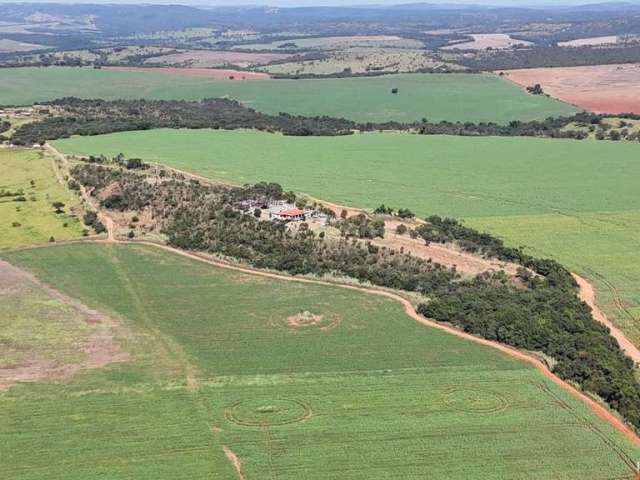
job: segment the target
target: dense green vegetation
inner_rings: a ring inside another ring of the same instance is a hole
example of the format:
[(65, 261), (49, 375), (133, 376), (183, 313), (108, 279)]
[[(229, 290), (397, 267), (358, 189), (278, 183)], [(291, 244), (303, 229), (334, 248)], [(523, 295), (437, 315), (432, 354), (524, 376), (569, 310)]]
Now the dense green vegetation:
[(286, 187), (342, 204), (376, 208), (382, 203), (394, 207), (406, 207), (422, 216), (435, 213), (465, 219), (471, 225), (504, 237), (511, 246), (523, 246), (537, 256), (550, 256), (593, 281), (598, 289), (599, 300), (609, 315), (636, 341), (640, 341), (640, 326), (634, 320), (640, 313), (640, 270), (636, 262), (631, 262), (639, 248), (640, 202), (635, 181), (640, 175), (636, 144), (514, 138), (471, 138), (385, 134), (369, 134), (335, 138), (297, 138), (251, 132), (174, 131), (160, 130), (64, 140), (55, 143), (65, 152), (81, 154), (102, 153), (114, 155), (120, 152), (239, 184), (265, 180), (278, 180)]
[[(0, 149), (0, 169), (3, 173), (0, 177), (0, 249), (33, 244), (45, 243), (52, 238), (56, 240), (66, 240), (82, 237), (82, 227), (75, 210), (78, 206), (78, 199), (66, 190), (58, 181), (53, 170), (52, 160), (41, 152), (23, 149)], [(64, 206), (59, 209), (54, 208), (54, 202), (61, 202)], [(63, 213), (55, 213), (61, 209)]]
[[(239, 457), (245, 478), (262, 478), (267, 471), (281, 479), (350, 479), (394, 476), (453, 480), (522, 478), (522, 472), (539, 479), (578, 479), (630, 475), (638, 450), (573, 398), (533, 370), (494, 351), (416, 324), (392, 301), (344, 289), (283, 282), (222, 270), (142, 246), (74, 245), (23, 251), (4, 255), (11, 262), (34, 271), (42, 279), (90, 305), (123, 319), (130, 335), (119, 340), (131, 352), (131, 361), (84, 373), (65, 383), (25, 385), (0, 394), (0, 430), (1, 476), (18, 480), (57, 478), (90, 480), (108, 476), (143, 478), (237, 478), (222, 448), (227, 447)], [(291, 322), (300, 316), (328, 322), (297, 327)]]
[[(577, 110), (573, 107), (549, 98), (529, 95), (516, 86), (493, 75), (408, 74), (368, 78), (355, 78), (297, 81), (293, 80), (237, 81), (187, 77), (161, 73), (109, 71), (105, 69), (47, 67), (0, 69), (0, 105), (27, 104), (71, 96), (108, 99), (177, 99), (192, 100), (227, 96), (238, 100), (261, 112), (272, 114), (283, 112), (300, 115), (345, 118), (359, 122), (414, 121), (424, 118), (439, 120), (507, 123), (513, 120), (542, 120), (550, 116), (567, 115)], [(393, 88), (399, 88), (397, 96), (390, 93)]]
[[(164, 169), (152, 176), (109, 166), (82, 164), (72, 168), (71, 176), (100, 199), (103, 208), (153, 217), (171, 245), (190, 250), (202, 250), (247, 262), (256, 267), (285, 271), (291, 274), (338, 275), (381, 286), (429, 295), (431, 301), (420, 308), (440, 321), (454, 321), (472, 332), (516, 346), (542, 351), (558, 362), (554, 369), (560, 375), (599, 395), (636, 427), (640, 426), (640, 384), (635, 379), (633, 362), (625, 357), (607, 329), (593, 319), (589, 308), (577, 298), (577, 287), (570, 273), (555, 261), (535, 259), (518, 250), (504, 246), (500, 240), (466, 227), (453, 220), (430, 217), (428, 225), (419, 227), (416, 232), (429, 242), (457, 243), (465, 250), (518, 263), (530, 269), (519, 273), (522, 285), (516, 286), (502, 273), (481, 275), (470, 281), (460, 281), (455, 270), (399, 252), (352, 240), (384, 236), (385, 223), (380, 219), (370, 220), (364, 215), (338, 220), (336, 226), (344, 237), (337, 241), (317, 235), (305, 223), (295, 230), (279, 222), (261, 221), (252, 211), (250, 205), (268, 204), (288, 196), (275, 184), (262, 184), (241, 188), (202, 185), (197, 181), (172, 178)], [(480, 314), (485, 308), (494, 313), (485, 318)], [(544, 277), (533, 276), (532, 271)]]
[(391, 122), (379, 123), (358, 123), (348, 120), (329, 117), (306, 117), (287, 114), (269, 115), (255, 111), (234, 100), (224, 99), (207, 99), (200, 101), (164, 101), (130, 100), (109, 101), (99, 100), (86, 100), (70, 97), (47, 103), (47, 109), (55, 109), (56, 114), (22, 126), (11, 138), (12, 143), (18, 145), (43, 144), (47, 141), (76, 135), (89, 136), (123, 131), (146, 130), (155, 128), (222, 129), (234, 129), (249, 128), (295, 136), (320, 136), (343, 135), (381, 130), (408, 131), (425, 135), (492, 136), (529, 136), (584, 139), (589, 138), (603, 139), (615, 136), (617, 140), (639, 140), (640, 133), (634, 131), (633, 124), (640, 116), (629, 114), (620, 117), (617, 121), (626, 126), (615, 129), (610, 126), (611, 118), (584, 112), (567, 117), (549, 118), (543, 121), (512, 121), (505, 125), (489, 123), (453, 122), (446, 121), (434, 122), (425, 119), (410, 123)]

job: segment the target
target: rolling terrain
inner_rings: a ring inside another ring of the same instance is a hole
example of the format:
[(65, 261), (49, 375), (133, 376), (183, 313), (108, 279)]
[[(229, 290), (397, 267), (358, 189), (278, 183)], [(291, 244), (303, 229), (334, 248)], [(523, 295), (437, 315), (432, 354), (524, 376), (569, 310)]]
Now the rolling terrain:
[(630, 260), (638, 249), (640, 206), (635, 180), (638, 176), (637, 146), (633, 144), (516, 138), (498, 138), (430, 137), (400, 134), (370, 134), (325, 138), (300, 138), (245, 131), (159, 130), (90, 137), (78, 137), (54, 142), (64, 153), (116, 155), (121, 152), (221, 180), (241, 184), (264, 180), (281, 182), (285, 187), (340, 204), (374, 208), (383, 203), (399, 208), (410, 208), (420, 215), (438, 214), (464, 218), (470, 225), (502, 236), (511, 244), (524, 247), (537, 255), (551, 256), (592, 281), (597, 287), (599, 304), (636, 344), (640, 344), (640, 327), (636, 320), (640, 313), (640, 268)]
[(43, 281), (122, 325), (115, 338), (130, 357), (97, 370), (85, 370), (68, 379), (14, 387), (0, 394), (3, 413), (0, 432), (3, 476), (16, 479), (129, 477), (250, 478), (331, 478), (355, 478), (400, 475), (404, 478), (474, 478), (522, 478), (522, 471), (535, 478), (633, 478), (633, 460), (640, 452), (608, 425), (599, 421), (584, 405), (531, 368), (496, 351), (419, 324), (407, 316), (398, 302), (339, 287), (276, 280), (217, 268), (143, 245), (109, 245), (94, 243), (25, 250), (2, 254), (3, 259), (35, 273)]
[[(543, 120), (550, 116), (569, 115), (578, 111), (574, 107), (546, 97), (529, 95), (520, 88), (492, 74), (413, 74), (360, 78), (348, 78), (313, 80), (272, 80), (259, 82), (190, 77), (165, 73), (51, 67), (47, 68), (17, 68), (0, 70), (0, 105), (23, 105), (70, 96), (107, 99), (179, 99), (192, 100), (217, 97), (232, 97), (257, 110), (272, 114), (283, 112), (308, 116), (324, 115), (364, 122), (382, 122), (389, 121), (414, 122), (426, 117), (430, 122), (440, 120), (507, 123), (512, 120)], [(394, 88), (398, 88), (398, 94), (391, 94)]]

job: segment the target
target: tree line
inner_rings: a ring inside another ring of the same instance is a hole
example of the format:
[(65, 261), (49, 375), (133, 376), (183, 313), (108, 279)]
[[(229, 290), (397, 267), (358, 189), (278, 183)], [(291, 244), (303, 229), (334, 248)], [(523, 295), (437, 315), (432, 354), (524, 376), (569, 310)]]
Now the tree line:
[[(595, 135), (599, 139), (619, 139), (640, 140), (640, 136), (630, 129), (610, 130), (602, 122), (607, 116), (583, 112), (571, 116), (551, 118), (541, 121), (513, 121), (505, 125), (488, 122), (431, 122), (427, 118), (411, 123), (390, 122), (380, 123), (359, 123), (346, 119), (327, 117), (306, 117), (283, 113), (271, 115), (255, 111), (234, 100), (221, 98), (192, 101), (117, 100), (112, 101), (66, 98), (46, 103), (56, 113), (42, 119), (20, 126), (9, 140), (16, 145), (31, 145), (75, 135), (90, 136), (125, 131), (145, 130), (157, 128), (220, 129), (252, 129), (298, 136), (328, 136), (349, 135), (358, 132), (387, 131), (402, 131), (425, 135), (492, 136), (518, 136), (583, 139), (588, 138), (590, 128), (597, 132), (611, 130), (605, 135)], [(640, 120), (640, 115), (626, 114), (616, 116), (624, 119)], [(567, 129), (571, 124), (578, 127)]]
[(304, 222), (294, 229), (281, 223), (262, 220), (246, 209), (247, 203), (258, 204), (278, 200), (295, 201), (295, 196), (272, 182), (242, 187), (212, 186), (166, 171), (130, 170), (86, 163), (74, 166), (71, 176), (100, 199), (104, 208), (135, 212), (147, 211), (157, 222), (159, 231), (166, 236), (168, 243), (179, 248), (203, 251), (236, 259), (256, 267), (276, 270), (295, 275), (307, 274), (344, 276), (375, 285), (424, 294), (430, 299), (419, 306), (419, 312), (438, 321), (451, 323), (471, 333), (521, 348), (543, 352), (556, 360), (552, 370), (564, 379), (577, 383), (585, 390), (597, 394), (636, 428), (640, 428), (640, 384), (634, 375), (634, 365), (610, 335), (608, 329), (593, 319), (590, 308), (578, 298), (576, 285), (569, 271), (553, 260), (535, 258), (505, 245), (500, 239), (467, 227), (455, 220), (433, 216), (414, 231), (427, 242), (455, 243), (467, 252), (522, 264), (517, 283), (508, 278), (504, 272), (487, 272), (465, 280), (453, 269), (392, 249), (375, 247), (365, 239), (384, 234), (382, 222), (360, 217), (338, 219), (335, 224), (343, 236), (332, 237), (314, 233)]

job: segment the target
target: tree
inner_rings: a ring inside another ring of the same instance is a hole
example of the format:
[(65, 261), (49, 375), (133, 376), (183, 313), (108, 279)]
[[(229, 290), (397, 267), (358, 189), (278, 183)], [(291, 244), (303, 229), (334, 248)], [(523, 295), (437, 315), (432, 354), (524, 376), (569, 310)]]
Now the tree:
[(348, 214), (347, 210), (345, 209), (343, 209), (340, 214), (340, 218), (344, 220), (345, 219), (347, 218)]
[(408, 230), (408, 228), (403, 224), (401, 224), (396, 227), (396, 233), (399, 235), (404, 235)]
[(52, 207), (55, 209), (55, 213), (57, 214), (61, 214), (65, 212), (64, 211), (65, 203), (58, 201), (52, 203)]
[(402, 209), (402, 208), (398, 210), (397, 216), (404, 219), (410, 219), (415, 217), (415, 214), (411, 211), (408, 209)]
[(544, 93), (542, 86), (539, 84), (534, 84), (536, 85), (527, 87), (527, 91), (532, 94), (535, 95), (543, 95)]
[(260, 208), (255, 208), (253, 214), (255, 218), (261, 218), (262, 214), (262, 212)]

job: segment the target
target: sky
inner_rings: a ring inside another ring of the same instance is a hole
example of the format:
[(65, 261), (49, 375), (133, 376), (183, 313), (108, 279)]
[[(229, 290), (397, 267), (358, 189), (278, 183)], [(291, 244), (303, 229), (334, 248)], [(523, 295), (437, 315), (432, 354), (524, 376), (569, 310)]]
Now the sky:
[[(367, 5), (389, 5), (415, 3), (450, 4), (468, 4), (506, 6), (527, 6), (576, 5), (600, 3), (606, 2), (608, 0), (25, 0), (33, 3), (83, 3), (104, 4), (123, 3), (140, 4), (144, 3), (151, 4), (183, 4), (216, 6), (223, 5), (265, 5), (281, 7), (302, 6), (344, 6)], [(13, 3), (26, 2), (24, 0), (0, 0), (0, 3)], [(640, 0), (627, 0), (637, 4)]]

